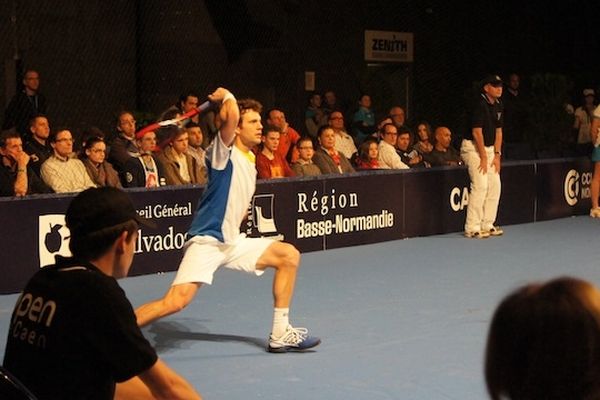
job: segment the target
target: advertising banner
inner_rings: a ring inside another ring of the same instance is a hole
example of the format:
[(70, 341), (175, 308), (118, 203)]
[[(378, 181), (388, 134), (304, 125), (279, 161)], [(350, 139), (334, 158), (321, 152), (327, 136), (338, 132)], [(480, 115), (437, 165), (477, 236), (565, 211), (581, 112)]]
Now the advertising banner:
[(463, 231), (469, 192), (469, 178), (465, 167), (448, 167), (431, 170), (426, 169), (412, 170), (405, 174), (405, 206), (404, 237), (424, 236), (449, 232)]
[[(469, 179), (465, 167), (442, 168), (404, 171), (376, 171), (348, 175), (259, 181), (255, 195), (248, 207), (248, 217), (240, 228), (251, 237), (270, 237), (292, 243), (302, 252), (323, 250), (433, 234), (462, 231), (469, 194)], [(0, 198), (0, 223), (2, 227), (0, 293), (18, 292), (36, 270), (53, 262), (56, 255), (69, 255), (69, 231), (65, 225), (64, 214), (73, 195), (41, 195), (17, 199)], [(582, 159), (568, 159), (530, 163), (506, 163), (502, 170), (503, 186), (498, 218), (499, 224), (512, 224), (584, 214), (590, 210), (591, 161)], [(199, 185), (153, 189), (128, 189), (129, 193), (139, 214), (154, 221), (158, 227), (140, 229), (136, 244), (136, 253), (130, 275), (135, 275), (176, 270), (181, 259), (185, 236), (203, 190)]]
[(536, 176), (535, 165), (531, 163), (521, 162), (505, 162), (501, 169), (501, 194), (499, 208), (496, 222), (499, 226), (530, 222), (535, 219), (536, 199)]
[(546, 220), (588, 213), (591, 206), (591, 199), (590, 187), (592, 175), (592, 165), (590, 159), (576, 159), (562, 162), (543, 161), (537, 162), (537, 190), (537, 209), (536, 220)]
[(318, 211), (322, 216), (325, 228), (325, 245), (323, 249), (328, 249), (394, 240), (402, 238), (402, 224), (404, 204), (403, 196), (403, 181), (405, 174), (396, 172), (390, 173), (385, 172), (347, 177), (330, 178), (324, 181), (324, 191), (318, 195), (322, 205)]

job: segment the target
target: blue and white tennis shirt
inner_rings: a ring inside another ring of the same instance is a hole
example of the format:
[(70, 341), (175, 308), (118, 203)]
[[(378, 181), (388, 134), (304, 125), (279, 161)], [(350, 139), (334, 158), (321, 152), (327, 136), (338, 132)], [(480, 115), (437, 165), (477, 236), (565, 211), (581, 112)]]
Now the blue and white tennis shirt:
[(233, 243), (240, 235), (240, 226), (246, 214), (255, 191), (257, 174), (254, 155), (251, 151), (245, 153), (234, 145), (228, 147), (222, 142), (220, 132), (206, 151), (206, 164), (208, 172), (208, 183), (195, 214), (188, 233), (188, 237), (205, 235), (213, 237), (224, 243)]

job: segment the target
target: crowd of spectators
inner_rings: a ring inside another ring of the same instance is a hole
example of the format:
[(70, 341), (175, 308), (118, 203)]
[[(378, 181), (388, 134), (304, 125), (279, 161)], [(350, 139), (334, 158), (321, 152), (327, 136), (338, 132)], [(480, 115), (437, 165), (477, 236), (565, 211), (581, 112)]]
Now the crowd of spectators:
[[(212, 109), (174, 125), (135, 135), (143, 127), (138, 124), (132, 111), (122, 110), (117, 115), (114, 131), (104, 133), (96, 129), (92, 135), (74, 134), (67, 128), (55, 129), (45, 114), (47, 99), (39, 92), (40, 74), (30, 69), (23, 77), (24, 90), (16, 94), (6, 109), (0, 143), (3, 170), (0, 190), (3, 196), (21, 196), (28, 194), (53, 192), (77, 192), (91, 186), (140, 187), (150, 188), (168, 185), (203, 184), (208, 180), (204, 152), (215, 136), (219, 123)], [(395, 105), (383, 116), (374, 115), (372, 97), (361, 93), (353, 109), (344, 108), (333, 90), (327, 90), (322, 94), (314, 92), (309, 94), (304, 127), (292, 127), (287, 121), (284, 108), (271, 108), (262, 117), (264, 128), (262, 144), (255, 149), (258, 177), (263, 179), (350, 172), (375, 169), (404, 169), (462, 165), (460, 154), (452, 144), (452, 132), (445, 126), (432, 127), (427, 121), (420, 121), (413, 129), (407, 123), (407, 116), (403, 106)], [(522, 140), (519, 124), (522, 117), (518, 75), (512, 73), (506, 83), (506, 121), (509, 144)], [(589, 115), (594, 103), (593, 90), (585, 89), (583, 106), (574, 111), (578, 150), (583, 151), (589, 147)], [(172, 105), (162, 112), (159, 120), (176, 118), (197, 107), (204, 100), (192, 91), (186, 91)], [(8, 143), (14, 144), (14, 131), (21, 140), (21, 152), (28, 156), (27, 171), (31, 170), (44, 186), (37, 185), (37, 180), (29, 179), (27, 189), (22, 189), (23, 181), (18, 175), (25, 157), (7, 149)]]

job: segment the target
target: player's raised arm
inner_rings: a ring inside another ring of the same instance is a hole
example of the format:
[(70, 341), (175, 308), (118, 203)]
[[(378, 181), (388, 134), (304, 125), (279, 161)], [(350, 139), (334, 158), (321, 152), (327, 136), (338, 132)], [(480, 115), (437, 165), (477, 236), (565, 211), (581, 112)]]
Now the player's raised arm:
[(219, 117), (221, 121), (220, 131), (221, 140), (228, 146), (232, 144), (235, 137), (235, 129), (237, 128), (240, 115), (236, 99), (231, 92), (224, 88), (220, 87), (207, 97), (212, 101), (210, 102), (221, 103), (221, 107), (219, 113)]

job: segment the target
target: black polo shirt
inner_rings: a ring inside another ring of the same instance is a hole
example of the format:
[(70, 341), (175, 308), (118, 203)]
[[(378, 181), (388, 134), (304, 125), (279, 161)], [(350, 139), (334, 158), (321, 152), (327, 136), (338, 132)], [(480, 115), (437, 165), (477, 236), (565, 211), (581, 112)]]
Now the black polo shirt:
[(24, 145), (24, 151), (31, 157), (30, 160), (29, 165), (37, 175), (39, 177), (41, 176), (40, 172), (41, 166), (53, 153), (53, 149), (48, 145), (44, 145), (40, 143), (34, 139), (32, 139)]
[(483, 137), (485, 146), (494, 146), (496, 135), (496, 129), (503, 127), (504, 115), (503, 104), (498, 100), (496, 100), (492, 103), (489, 102), (487, 96), (482, 92), (480, 96), (472, 108), (471, 117), (471, 128), (465, 135), (465, 139), (473, 140), (472, 131), (473, 128), (482, 128)]
[(70, 258), (57, 257), (57, 264), (40, 269), (27, 284), (14, 309), (7, 338), (4, 366), (30, 389), (39, 399), (52, 400), (72, 399), (105, 400), (113, 399), (116, 382), (123, 382), (149, 369), (157, 360), (157, 354), (138, 328), (133, 308), (115, 279), (104, 274), (93, 265)]

